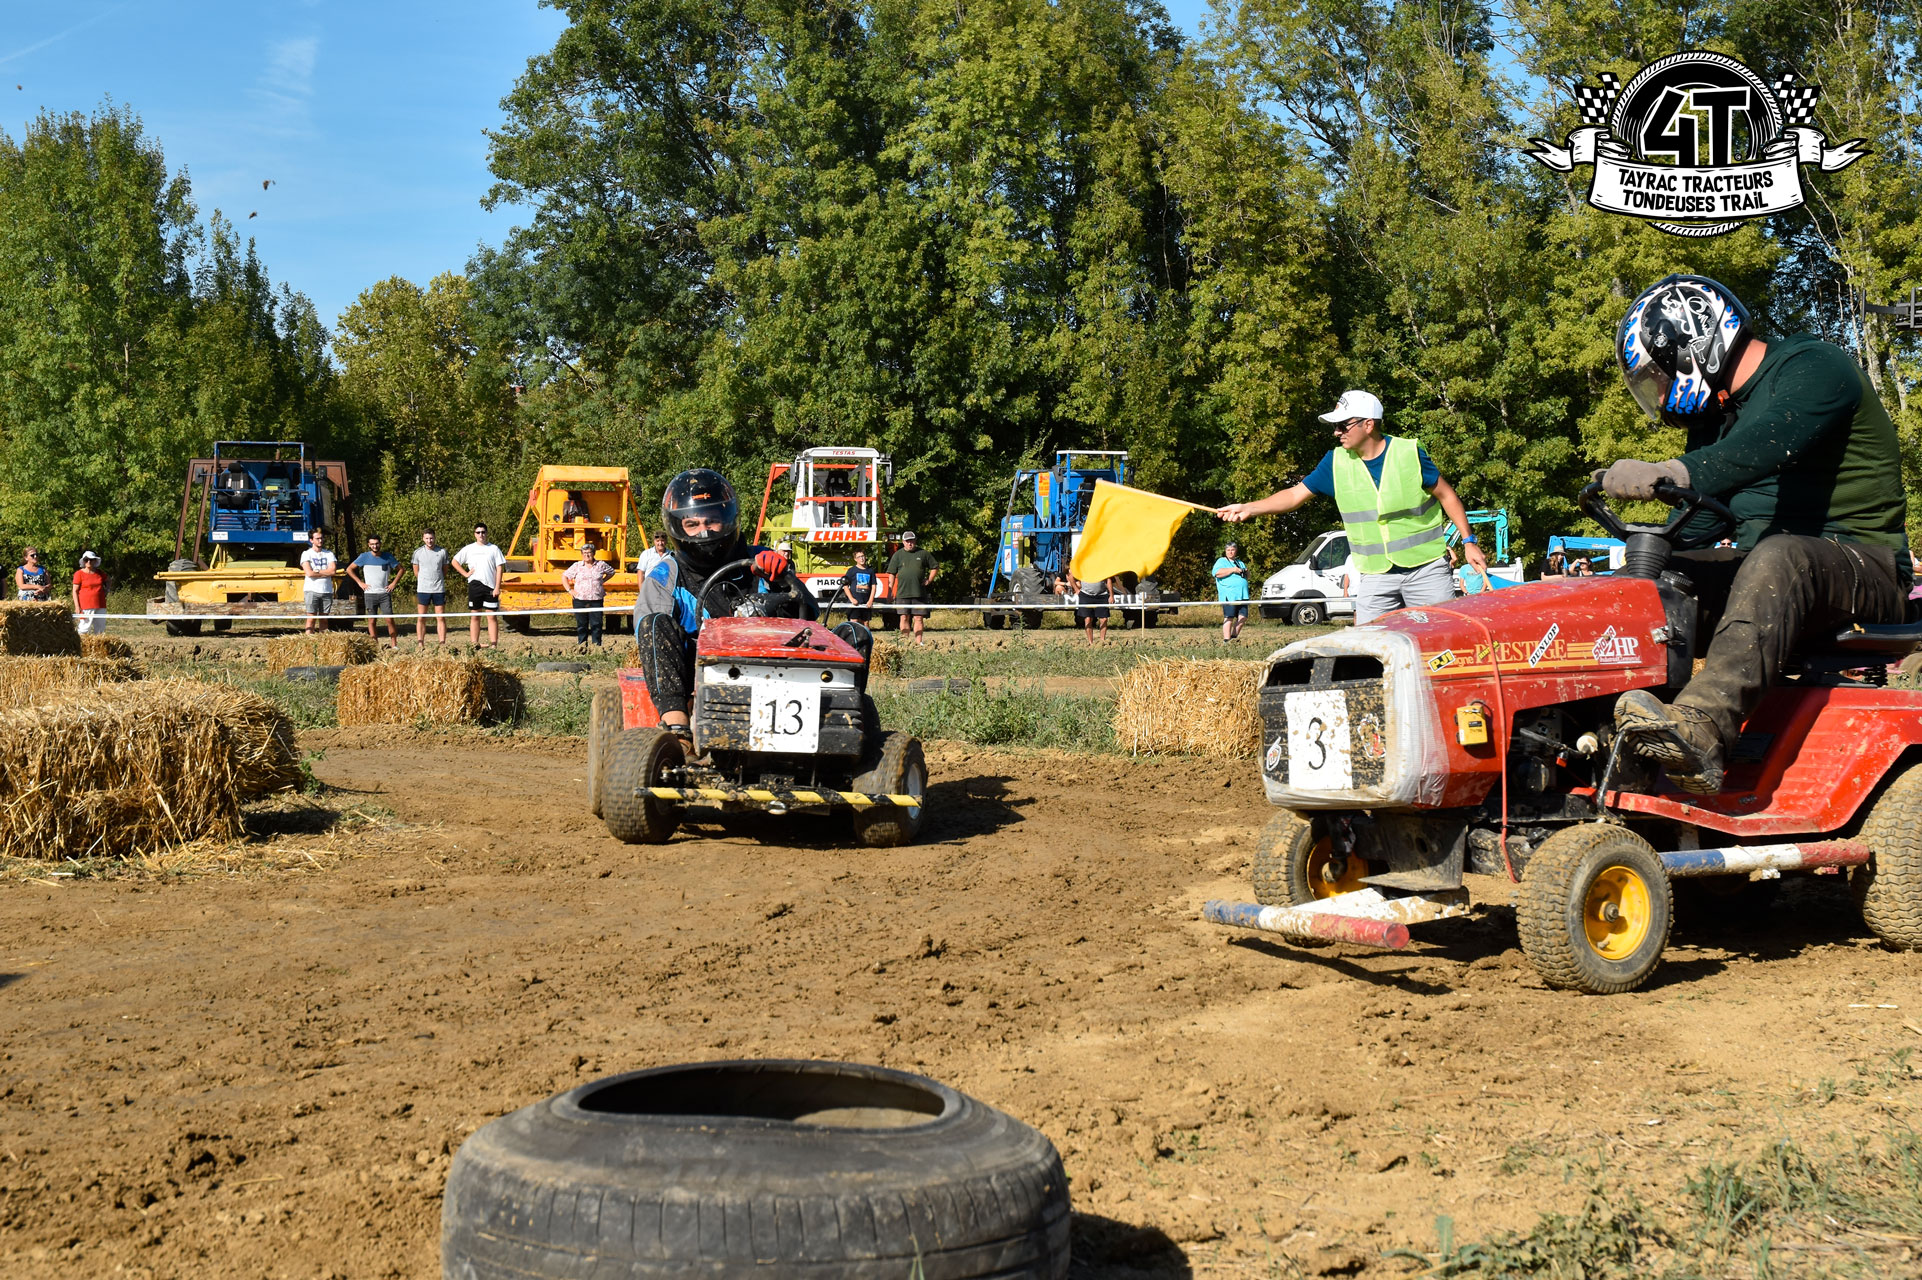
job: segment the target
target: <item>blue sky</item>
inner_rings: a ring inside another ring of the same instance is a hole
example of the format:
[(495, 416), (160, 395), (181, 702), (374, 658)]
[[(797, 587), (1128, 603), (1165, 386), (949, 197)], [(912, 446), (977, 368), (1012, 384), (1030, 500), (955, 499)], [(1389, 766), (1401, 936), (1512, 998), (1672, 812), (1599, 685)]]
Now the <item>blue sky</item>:
[[(396, 273), (422, 284), (439, 271), (461, 268), (479, 242), (497, 243), (524, 213), (512, 206), (487, 214), (478, 203), (490, 184), (483, 131), (501, 121), (499, 103), (532, 56), (550, 48), (565, 21), (532, 0), (253, 0), (64, 0), (58, 3), (10, 3), (0, 34), (0, 125), (17, 141), (37, 112), (92, 111), (108, 97), (133, 109), (164, 149), (171, 168), (188, 170), (203, 218), (218, 208), (254, 239), (271, 278), (309, 295), (327, 327), (365, 287)], [(1207, 10), (1206, 0), (1170, 0), (1169, 14), (1192, 33)]]

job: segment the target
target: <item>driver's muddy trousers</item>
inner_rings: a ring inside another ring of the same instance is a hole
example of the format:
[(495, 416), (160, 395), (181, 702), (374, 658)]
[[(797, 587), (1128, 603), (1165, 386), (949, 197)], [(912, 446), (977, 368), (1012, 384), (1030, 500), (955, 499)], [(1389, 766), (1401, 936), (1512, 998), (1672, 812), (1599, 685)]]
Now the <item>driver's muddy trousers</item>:
[(1751, 551), (1717, 550), (1678, 553), (1670, 566), (1693, 580), (1701, 608), (1700, 634), (1710, 635), (1704, 666), (1673, 701), (1707, 714), (1726, 746), (1732, 748), (1744, 720), (1779, 676), (1801, 639), (1819, 639), (1854, 621), (1869, 624), (1899, 623), (1905, 619), (1909, 575), (1893, 549), (1800, 535), (1763, 537)]

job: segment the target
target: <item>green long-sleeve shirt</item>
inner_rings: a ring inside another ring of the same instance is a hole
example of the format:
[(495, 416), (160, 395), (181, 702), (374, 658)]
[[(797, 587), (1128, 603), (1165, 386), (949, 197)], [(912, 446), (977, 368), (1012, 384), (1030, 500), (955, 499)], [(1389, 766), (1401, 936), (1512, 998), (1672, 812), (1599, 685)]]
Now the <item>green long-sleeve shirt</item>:
[(1731, 394), (1735, 416), (1723, 425), (1691, 431), (1683, 461), (1693, 487), (1725, 501), (1740, 519), (1736, 539), (1745, 549), (1766, 535), (1782, 533), (1823, 536), (1906, 549), (1905, 504), (1895, 426), (1860, 366), (1841, 348), (1805, 334), (1770, 342), (1758, 369), (1743, 387)]

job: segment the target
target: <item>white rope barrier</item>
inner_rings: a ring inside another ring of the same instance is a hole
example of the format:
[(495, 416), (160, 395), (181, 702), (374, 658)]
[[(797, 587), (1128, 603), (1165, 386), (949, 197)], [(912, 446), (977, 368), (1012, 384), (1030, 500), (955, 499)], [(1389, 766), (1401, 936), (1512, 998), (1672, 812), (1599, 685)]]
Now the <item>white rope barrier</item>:
[[(551, 615), (572, 616), (578, 611), (572, 607), (476, 610), (437, 610), (435, 606), (417, 606), (411, 611), (396, 608), (391, 614), (338, 613), (311, 615), (299, 610), (282, 613), (165, 613), (94, 613), (93, 618), (160, 623), (174, 621), (304, 621), (309, 618), (360, 621), (392, 616), (397, 622), (403, 618), (496, 618)], [(1225, 604), (1259, 606), (1261, 599), (1240, 601), (1192, 600), (1139, 603), (957, 604), (931, 604), (884, 602), (855, 607), (836, 602), (831, 607), (834, 613), (860, 612), (951, 611), (997, 613), (1036, 611), (1073, 611), (1083, 609), (1139, 610), (1148, 609), (1163, 610), (1192, 607), (1219, 607)], [(604, 613), (633, 614), (634, 605), (604, 606)], [(830, 607), (819, 606), (825, 616)]]

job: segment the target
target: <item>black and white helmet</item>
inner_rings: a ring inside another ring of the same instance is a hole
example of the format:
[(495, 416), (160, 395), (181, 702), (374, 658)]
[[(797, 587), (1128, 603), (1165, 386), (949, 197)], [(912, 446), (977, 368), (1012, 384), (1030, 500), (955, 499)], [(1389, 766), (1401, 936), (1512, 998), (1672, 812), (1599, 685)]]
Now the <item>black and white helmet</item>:
[(1735, 364), (1752, 333), (1749, 312), (1728, 288), (1707, 277), (1675, 274), (1649, 287), (1634, 300), (1617, 333), (1617, 354), (1630, 394), (1652, 419), (1683, 427), (1719, 418)]
[[(686, 563), (704, 573), (710, 573), (727, 559), (737, 540), (739, 528), (739, 502), (731, 484), (715, 470), (700, 468), (682, 472), (673, 478), (664, 489), (662, 503), (663, 529)], [(687, 522), (698, 517), (702, 525), (698, 532), (689, 531)]]

